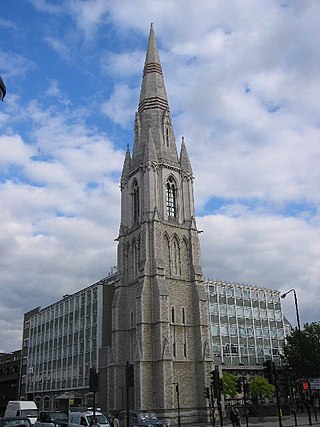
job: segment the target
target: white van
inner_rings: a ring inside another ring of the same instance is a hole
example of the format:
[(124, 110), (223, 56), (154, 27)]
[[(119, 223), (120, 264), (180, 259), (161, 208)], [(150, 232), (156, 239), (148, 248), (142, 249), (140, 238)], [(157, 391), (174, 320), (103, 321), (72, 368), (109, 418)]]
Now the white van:
[[(84, 412), (70, 412), (69, 416), (69, 420), (68, 427), (90, 427), (90, 423), (93, 416), (93, 411), (86, 411)], [(95, 412), (95, 417), (97, 421), (97, 424), (101, 427), (110, 427), (109, 421), (107, 419), (101, 412)]]
[(37, 419), (38, 413), (38, 409), (34, 401), (9, 401), (6, 408), (5, 412), (4, 417), (11, 417), (24, 416), (28, 417), (32, 425), (34, 424)]

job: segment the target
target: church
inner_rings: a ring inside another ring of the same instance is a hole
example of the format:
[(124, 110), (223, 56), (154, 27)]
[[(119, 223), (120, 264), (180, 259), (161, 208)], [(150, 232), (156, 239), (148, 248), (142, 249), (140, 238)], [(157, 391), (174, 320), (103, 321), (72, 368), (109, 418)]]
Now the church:
[(145, 62), (139, 104), (134, 123), (134, 141), (132, 153), (127, 149), (121, 177), (121, 221), (118, 240), (118, 280), (116, 284), (112, 307), (112, 342), (109, 366), (110, 407), (118, 407), (116, 389), (125, 386), (125, 369), (127, 361), (134, 366), (134, 393), (132, 397), (133, 406), (140, 408), (153, 408), (160, 416), (171, 417), (176, 407), (175, 384), (178, 384), (184, 411), (195, 417), (199, 409), (204, 407), (203, 389), (212, 369), (208, 304), (201, 267), (199, 238), (196, 224), (193, 191), (193, 173), (186, 146), (183, 139), (178, 153), (154, 30), (151, 26)]
[[(107, 277), (71, 295), (65, 295), (58, 301), (44, 308), (37, 307), (24, 314), (20, 390), (20, 399), (34, 400), (40, 410), (71, 409), (77, 406), (92, 405), (92, 391), (90, 387), (90, 371), (95, 368), (99, 376), (99, 389), (96, 402), (103, 411), (125, 411), (127, 399), (131, 408), (153, 410), (161, 418), (176, 420), (178, 405), (184, 422), (207, 420), (208, 404), (204, 396), (204, 388), (210, 384), (210, 373), (216, 364), (240, 376), (246, 374), (249, 382), (251, 372), (260, 372), (266, 359), (279, 360), (286, 333), (279, 291), (242, 284), (207, 280), (202, 275), (199, 235), (195, 219), (193, 172), (184, 139), (177, 147), (154, 30), (151, 24), (143, 73), (138, 110), (135, 115), (132, 151), (127, 147), (121, 177), (121, 215), (117, 245), (117, 268)], [(127, 378), (131, 384), (127, 390)]]

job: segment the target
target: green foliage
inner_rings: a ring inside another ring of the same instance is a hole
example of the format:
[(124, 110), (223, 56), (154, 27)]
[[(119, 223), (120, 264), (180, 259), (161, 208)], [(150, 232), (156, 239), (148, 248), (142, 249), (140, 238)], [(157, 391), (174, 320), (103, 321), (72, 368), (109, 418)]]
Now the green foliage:
[(268, 397), (270, 401), (271, 400), (274, 394), (275, 388), (273, 385), (268, 382), (268, 380), (260, 376), (255, 376), (251, 381), (249, 386), (249, 390), (250, 394), (253, 398), (256, 397), (260, 398), (260, 402), (261, 401), (263, 397)]
[(223, 389), (223, 393), (225, 396), (234, 397), (237, 393), (237, 376), (234, 375), (230, 373), (224, 373), (222, 377)]
[(297, 330), (292, 331), (291, 335), (287, 337), (287, 342), (284, 348), (284, 354), (283, 358), (285, 363), (289, 366), (292, 377), (296, 379), (304, 377), (320, 377), (320, 322), (314, 322), (309, 324), (305, 324), (302, 331)]

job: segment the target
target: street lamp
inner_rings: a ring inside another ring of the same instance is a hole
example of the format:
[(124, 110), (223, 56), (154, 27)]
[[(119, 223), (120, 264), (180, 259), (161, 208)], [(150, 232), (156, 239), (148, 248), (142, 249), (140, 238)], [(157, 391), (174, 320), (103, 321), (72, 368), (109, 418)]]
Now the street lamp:
[[(301, 370), (302, 374), (304, 370), (304, 362), (303, 364), (304, 359), (302, 345), (302, 337), (299, 314), (297, 297), (295, 289), (291, 289), (285, 293), (281, 295), (281, 298), (285, 298), (287, 294), (291, 293), (292, 291), (294, 294), (294, 298), (296, 313), (297, 324), (299, 336), (300, 356)], [(311, 423), (311, 417), (309, 405), (307, 405), (307, 408), (309, 420), (309, 425), (313, 425)], [(295, 420), (295, 425), (297, 425), (296, 422), (296, 417)]]
[(304, 356), (303, 358), (302, 339), (301, 328), (300, 323), (300, 319), (299, 314), (297, 297), (295, 289), (291, 289), (285, 293), (281, 295), (281, 298), (285, 298), (287, 294), (291, 293), (292, 291), (294, 294), (294, 298), (296, 313), (297, 324), (299, 336), (300, 351), (300, 355), (301, 361), (300, 359), (301, 365), (301, 370), (303, 370), (303, 362)]
[(300, 319), (299, 315), (298, 306), (297, 297), (295, 289), (292, 289), (281, 295), (281, 298), (285, 298), (287, 294), (291, 293), (292, 292), (294, 293), (294, 297), (296, 313), (297, 323), (298, 329), (300, 332), (301, 335)]

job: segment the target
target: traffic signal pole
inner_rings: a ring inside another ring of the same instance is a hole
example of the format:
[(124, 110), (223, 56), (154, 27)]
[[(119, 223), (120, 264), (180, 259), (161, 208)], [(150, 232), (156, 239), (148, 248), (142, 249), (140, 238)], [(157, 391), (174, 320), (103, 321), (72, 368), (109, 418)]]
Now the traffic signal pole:
[(216, 366), (215, 370), (211, 371), (211, 376), (210, 374), (211, 379), (211, 383), (213, 387), (214, 395), (214, 396), (217, 400), (218, 412), (219, 410), (220, 423), (221, 427), (223, 427), (223, 418), (221, 400), (221, 389), (222, 387), (220, 377), (219, 368), (220, 367)]
[(278, 385), (278, 380), (277, 376), (276, 367), (274, 362), (271, 362), (272, 370), (274, 378), (274, 382), (276, 395), (277, 407), (278, 417), (279, 423), (279, 427), (282, 427), (282, 420), (280, 404), (279, 392)]
[(215, 427), (215, 410), (214, 399), (213, 386), (211, 383), (210, 388), (210, 396), (212, 412), (212, 426)]
[(248, 415), (247, 400), (247, 396), (249, 389), (249, 384), (248, 384), (246, 379), (244, 379), (243, 382), (243, 391), (244, 399), (245, 413), (246, 423), (246, 427), (248, 427)]

